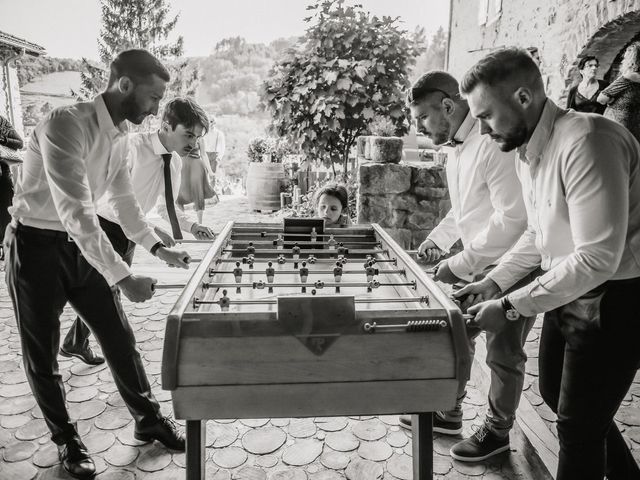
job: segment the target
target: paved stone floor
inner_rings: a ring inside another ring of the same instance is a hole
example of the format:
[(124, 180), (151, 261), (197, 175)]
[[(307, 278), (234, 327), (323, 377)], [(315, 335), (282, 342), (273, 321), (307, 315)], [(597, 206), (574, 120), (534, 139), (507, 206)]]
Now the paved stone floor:
[[(207, 427), (207, 480), (335, 480), (411, 479), (411, 442), (406, 432), (398, 426), (397, 416), (295, 419), (268, 419), (209, 421)], [(66, 387), (68, 407), (88, 448), (95, 459), (101, 480), (123, 480), (144, 479), (163, 480), (184, 478), (184, 454), (171, 453), (157, 444), (142, 445), (132, 438), (133, 424), (106, 366), (88, 367), (78, 360), (59, 358), (59, 368)], [(0, 480), (59, 479), (69, 478), (58, 463), (55, 446), (49, 440), (48, 432), (26, 382), (21, 363), (20, 341), (3, 277), (0, 281)], [(125, 303), (126, 312), (134, 330), (153, 390), (165, 413), (172, 413), (170, 393), (160, 388), (160, 376), (165, 317), (177, 297), (177, 292), (160, 291), (148, 302), (140, 304)], [(523, 439), (512, 438), (512, 451), (482, 464), (466, 464), (451, 460), (448, 450), (458, 438), (436, 437), (434, 471), (439, 479), (538, 479), (524, 454), (517, 447)], [(278, 217), (250, 213), (245, 199), (241, 197), (222, 197), (221, 203), (205, 211), (205, 222), (217, 231), (229, 220), (254, 221), (277, 221)], [(525, 394), (553, 430), (553, 416), (541, 403), (536, 383), (538, 326), (530, 336), (527, 349), (531, 356)], [(640, 383), (635, 383), (619, 415), (634, 448), (640, 439), (640, 418), (636, 394), (640, 395)], [(464, 405), (465, 435), (481, 420), (487, 400), (472, 383)], [(135, 272), (158, 273), (158, 262), (140, 249), (136, 254)], [(61, 330), (64, 336), (75, 315), (68, 307), (63, 313)], [(177, 282), (188, 277), (189, 272), (172, 271), (158, 276)], [(187, 249), (196, 257), (205, 250), (201, 245), (188, 245)]]

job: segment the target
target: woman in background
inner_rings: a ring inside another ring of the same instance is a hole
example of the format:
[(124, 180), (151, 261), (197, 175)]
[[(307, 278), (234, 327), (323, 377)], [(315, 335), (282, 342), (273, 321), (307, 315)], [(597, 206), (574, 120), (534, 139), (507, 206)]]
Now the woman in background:
[(640, 42), (635, 42), (628, 46), (624, 54), (621, 66), (621, 75), (599, 94), (598, 100), (603, 106), (607, 105), (603, 115), (625, 126), (634, 136), (640, 142)]
[(581, 58), (578, 64), (578, 68), (581, 76), (581, 81), (572, 87), (569, 91), (567, 102), (567, 107), (580, 112), (601, 114), (605, 111), (605, 106), (597, 102), (598, 94), (607, 86), (606, 82), (597, 79), (596, 76), (599, 65), (598, 59), (594, 56), (586, 56)]
[(202, 224), (205, 205), (205, 199), (214, 197), (215, 193), (211, 181), (214, 175), (205, 152), (204, 142), (201, 138), (196, 146), (187, 156), (183, 157), (180, 190), (176, 202), (181, 209), (184, 210), (184, 206), (193, 203), (198, 219), (198, 223)]

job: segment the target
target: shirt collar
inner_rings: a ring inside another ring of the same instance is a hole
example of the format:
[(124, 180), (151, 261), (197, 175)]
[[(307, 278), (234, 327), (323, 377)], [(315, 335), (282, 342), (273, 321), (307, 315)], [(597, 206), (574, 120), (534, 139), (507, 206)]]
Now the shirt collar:
[(159, 138), (158, 132), (157, 131), (150, 134), (150, 139), (152, 146), (154, 154), (159, 155), (170, 153), (164, 146), (161, 142)]
[(125, 121), (122, 121), (118, 126), (114, 125), (113, 121), (108, 111), (102, 94), (95, 97), (93, 101), (98, 121), (99, 130), (105, 133), (120, 134), (124, 134), (128, 133), (128, 128)]
[(445, 146), (454, 147), (463, 143), (469, 136), (472, 132), (474, 127), (476, 124), (476, 120), (472, 116), (470, 112), (468, 113), (451, 140), (445, 144)]
[(528, 142), (517, 149), (518, 158), (526, 163), (531, 163), (540, 158), (551, 137), (556, 119), (562, 111), (551, 99), (547, 98), (546, 102), (539, 120)]

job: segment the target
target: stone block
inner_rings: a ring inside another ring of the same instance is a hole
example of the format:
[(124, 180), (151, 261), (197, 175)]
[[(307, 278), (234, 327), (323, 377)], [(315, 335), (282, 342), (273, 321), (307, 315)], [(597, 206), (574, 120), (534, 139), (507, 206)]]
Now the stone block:
[(392, 209), (390, 214), (387, 218), (384, 226), (386, 227), (401, 228), (405, 226), (406, 220), (410, 214), (407, 210), (400, 210)]
[(406, 249), (410, 249), (412, 240), (412, 234), (411, 230), (407, 229), (385, 228), (384, 230), (396, 241), (401, 248)]
[(407, 219), (406, 228), (409, 228), (413, 230), (432, 230), (439, 221), (440, 220), (438, 216), (432, 212), (428, 211), (417, 211), (409, 215)]
[(412, 230), (412, 243), (411, 248), (413, 249), (417, 249), (417, 248), (427, 237), (431, 231), (433, 229), (421, 229), (417, 230)]
[(357, 155), (359, 158), (370, 159), (370, 147), (369, 136), (361, 136), (357, 138)]
[(387, 221), (387, 217), (390, 216), (389, 199), (383, 195), (359, 195), (357, 206), (358, 223), (374, 223), (385, 224)]
[(411, 168), (407, 166), (399, 164), (379, 163), (362, 163), (359, 168), (360, 184), (360, 194), (379, 195), (386, 195), (407, 192), (411, 186)]
[(414, 211), (418, 209), (418, 202), (414, 194), (406, 193), (404, 194), (392, 196), (390, 204), (391, 208), (395, 210)]
[(373, 136), (369, 138), (370, 148), (370, 159), (375, 162), (392, 163), (399, 163), (402, 158), (403, 140), (398, 137), (383, 137)]
[(425, 187), (417, 186), (413, 188), (417, 197), (429, 200), (438, 200), (448, 198), (448, 189), (443, 187)]
[(436, 188), (446, 187), (446, 175), (443, 168), (432, 163), (426, 164), (417, 164), (412, 165), (412, 184), (416, 187), (438, 187)]

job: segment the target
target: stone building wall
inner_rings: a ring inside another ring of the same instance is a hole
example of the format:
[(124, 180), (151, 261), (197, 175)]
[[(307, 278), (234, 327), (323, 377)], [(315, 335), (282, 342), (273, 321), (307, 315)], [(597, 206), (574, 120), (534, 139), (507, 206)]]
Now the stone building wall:
[(412, 249), (418, 246), (432, 229), (448, 211), (450, 206), (444, 168), (432, 162), (375, 163), (361, 158), (359, 162), (359, 185), (357, 203), (358, 223), (379, 223), (404, 249)]
[(580, 57), (588, 54), (598, 56), (600, 63), (600, 77), (605, 76), (618, 54), (626, 45), (640, 34), (640, 0), (452, 0), (448, 68), (453, 75), (459, 78), (479, 59), (494, 49), (506, 46), (537, 47), (541, 58), (541, 69), (549, 96), (564, 105), (568, 88), (576, 79), (577, 71), (576, 66)]

